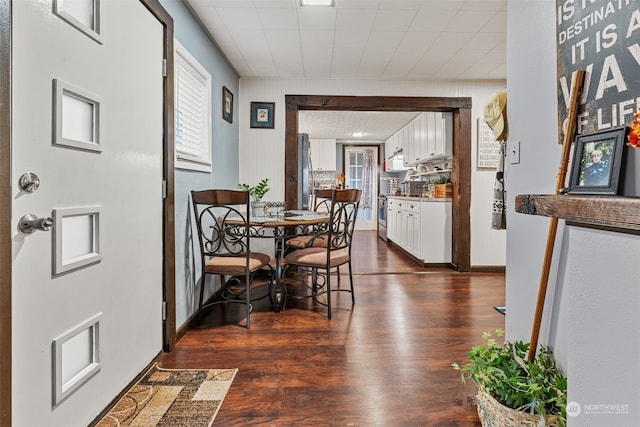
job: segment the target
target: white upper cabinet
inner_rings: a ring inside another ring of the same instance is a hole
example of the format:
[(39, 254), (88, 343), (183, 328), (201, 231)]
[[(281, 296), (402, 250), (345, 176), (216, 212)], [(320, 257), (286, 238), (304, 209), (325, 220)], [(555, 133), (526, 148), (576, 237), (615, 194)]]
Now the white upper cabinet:
[(391, 166), (394, 169), (389, 169), (389, 160), (387, 170), (396, 170), (404, 169), (421, 163), (448, 158), (452, 157), (453, 133), (453, 127), (452, 113), (434, 112), (423, 112), (408, 124), (385, 141), (387, 160), (398, 150), (402, 150), (402, 167)]
[(318, 171), (336, 171), (336, 139), (310, 139), (310, 156), (313, 170)]

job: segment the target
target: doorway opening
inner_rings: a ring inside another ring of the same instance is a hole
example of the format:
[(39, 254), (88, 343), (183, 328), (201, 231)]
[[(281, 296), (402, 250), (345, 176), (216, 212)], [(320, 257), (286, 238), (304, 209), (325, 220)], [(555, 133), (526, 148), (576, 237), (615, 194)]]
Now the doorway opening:
[(362, 190), (362, 194), (356, 222), (356, 230), (375, 230), (377, 226), (377, 205), (378, 183), (378, 147), (368, 146), (348, 146), (344, 148), (344, 155), (345, 187), (358, 189)]
[(285, 95), (286, 108), (285, 153), (285, 197), (288, 209), (294, 209), (297, 204), (297, 171), (298, 155), (297, 148), (298, 114), (300, 110), (372, 111), (416, 111), (453, 112), (453, 161), (456, 166), (452, 174), (453, 187), (452, 206), (452, 248), (451, 261), (457, 271), (465, 272), (470, 271), (470, 212), (471, 190), (471, 113), (472, 101), (470, 97), (399, 97), (377, 96), (335, 96), (313, 95)]

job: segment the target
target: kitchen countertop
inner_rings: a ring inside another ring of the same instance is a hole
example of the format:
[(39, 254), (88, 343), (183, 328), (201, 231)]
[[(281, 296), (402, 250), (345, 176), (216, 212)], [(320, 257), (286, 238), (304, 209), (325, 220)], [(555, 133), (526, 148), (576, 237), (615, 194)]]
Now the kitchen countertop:
[(426, 197), (408, 196), (404, 196), (388, 195), (387, 198), (391, 198), (401, 200), (409, 200), (423, 202), (451, 202), (453, 198), (444, 198)]

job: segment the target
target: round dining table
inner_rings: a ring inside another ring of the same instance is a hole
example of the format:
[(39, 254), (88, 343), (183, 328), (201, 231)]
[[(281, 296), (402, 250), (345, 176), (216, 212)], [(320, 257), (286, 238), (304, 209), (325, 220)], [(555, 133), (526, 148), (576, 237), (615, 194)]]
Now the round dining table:
[(249, 220), (249, 233), (251, 238), (269, 238), (274, 239), (275, 261), (275, 291), (274, 308), (275, 312), (283, 311), (286, 300), (286, 287), (283, 282), (283, 267), (282, 262), (284, 257), (285, 245), (286, 240), (297, 236), (315, 234), (313, 233), (325, 231), (328, 225), (329, 219), (329, 214), (305, 210), (286, 210), (281, 215), (267, 216), (252, 216)]

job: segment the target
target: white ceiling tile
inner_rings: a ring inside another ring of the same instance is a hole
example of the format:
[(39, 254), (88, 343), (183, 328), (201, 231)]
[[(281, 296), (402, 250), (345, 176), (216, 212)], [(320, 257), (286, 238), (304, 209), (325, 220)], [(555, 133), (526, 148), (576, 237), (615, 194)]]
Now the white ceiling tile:
[(439, 33), (433, 32), (423, 32), (411, 31), (404, 34), (403, 38), (398, 48), (407, 49), (426, 49), (432, 46), (439, 35)]
[(279, 8), (277, 9), (288, 8), (295, 9), (299, 4), (299, 0), (254, 0), (255, 7), (260, 9), (271, 8)]
[(298, 16), (295, 8), (286, 9), (271, 9), (263, 8), (258, 10), (258, 15), (263, 28), (266, 30), (298, 30), (299, 26), (298, 21)]
[(494, 32), (504, 34), (506, 37), (507, 19), (507, 12), (497, 12), (494, 16), (481, 30), (483, 32)]
[(504, 34), (498, 33), (477, 33), (469, 40), (465, 46), (465, 48), (470, 49), (491, 49), (495, 48), (499, 46), (506, 46), (505, 41), (506, 42)]
[(336, 30), (339, 31), (370, 31), (373, 26), (377, 12), (375, 9), (338, 9), (337, 13)]
[(339, 9), (378, 9), (381, 0), (336, 0), (336, 7)]
[(408, 30), (410, 25), (417, 13), (415, 10), (378, 10), (373, 27), (373, 31), (399, 31), (403, 32)]
[(507, 2), (499, 0), (467, 0), (463, 2), (462, 7), (464, 10), (475, 11), (491, 10), (492, 11), (501, 10), (506, 12), (507, 8)]
[(474, 12), (460, 11), (455, 15), (451, 21), (451, 25), (444, 30), (445, 33), (457, 32), (462, 29), (466, 32), (477, 32), (488, 24), (495, 15), (495, 12), (487, 11), (478, 11)]
[(456, 11), (462, 8), (462, 7), (466, 0), (425, 0), (420, 8), (423, 9), (433, 11)]
[(439, 49), (448, 49), (455, 50), (463, 48), (467, 42), (473, 38), (474, 33), (441, 33), (435, 41), (433, 46)]
[(272, 52), (288, 52), (293, 56), (297, 55), (299, 56), (301, 48), (300, 41), (298, 37), (298, 30), (288, 30), (282, 31), (268, 30), (265, 33), (268, 45)]
[(450, 62), (469, 63), (475, 63), (480, 60), (488, 54), (488, 50), (471, 49), (462, 49), (455, 52), (451, 57)]
[(364, 49), (369, 38), (369, 32), (340, 31), (335, 33), (334, 43), (336, 48), (344, 47), (355, 48), (362, 50)]
[(298, 16), (300, 27), (301, 29), (310, 30), (327, 30), (334, 31), (336, 24), (336, 17), (337, 13), (335, 8), (317, 7), (302, 7), (297, 9)]
[(395, 49), (399, 46), (402, 39), (405, 33), (399, 32), (372, 32), (369, 37), (367, 44), (367, 49), (375, 49), (376, 47), (380, 49)]
[(237, 30), (252, 29), (261, 28), (261, 23), (256, 10), (252, 8), (218, 8), (217, 11), (223, 21), (224, 21), (227, 28), (235, 30), (237, 33)]
[(381, 0), (379, 8), (382, 10), (415, 10), (420, 8), (423, 4), (423, 0)]
[(452, 11), (439, 11), (419, 10), (417, 13), (409, 28), (409, 31), (418, 31), (439, 32), (451, 26), (459, 29), (459, 27), (455, 26), (452, 22), (456, 12)]
[(237, 8), (241, 7), (248, 8), (253, 8), (254, 4), (252, 0), (209, 0), (210, 5), (217, 8)]

